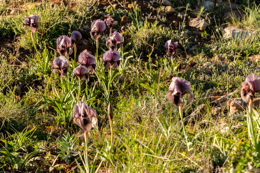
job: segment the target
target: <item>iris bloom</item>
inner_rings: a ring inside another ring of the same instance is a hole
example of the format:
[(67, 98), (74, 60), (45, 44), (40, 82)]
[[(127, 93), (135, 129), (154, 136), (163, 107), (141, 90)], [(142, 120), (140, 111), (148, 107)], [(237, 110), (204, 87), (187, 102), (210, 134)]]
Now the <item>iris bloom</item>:
[(169, 101), (174, 104), (178, 106), (179, 106), (179, 112), (181, 119), (183, 127), (183, 130), (187, 145), (188, 149), (188, 151), (190, 150), (189, 147), (189, 143), (187, 138), (186, 131), (183, 119), (183, 103), (184, 105), (183, 96), (188, 93), (189, 93), (189, 102), (193, 101), (192, 100), (192, 95), (190, 94), (191, 86), (190, 82), (185, 80), (178, 77), (173, 77), (172, 80), (171, 85), (170, 83), (169, 90), (170, 90), (166, 95)]
[(52, 68), (54, 72), (54, 73), (59, 74), (62, 76), (60, 77), (65, 77), (68, 71), (68, 60), (63, 56), (59, 56), (61, 57), (58, 57), (54, 59)]
[(27, 18), (23, 21), (23, 25), (24, 29), (26, 29), (25, 26), (26, 25), (30, 27), (32, 33), (35, 33), (39, 26), (39, 18), (38, 16), (30, 15), (29, 17), (25, 17)]
[(105, 21), (103, 21), (99, 19), (95, 21), (91, 24), (91, 31), (90, 33), (91, 37), (95, 39), (98, 38), (98, 37), (102, 32), (103, 34), (106, 28), (106, 26), (104, 22)]
[(75, 81), (77, 76), (81, 82), (81, 79), (83, 79), (87, 81), (87, 82), (89, 81), (88, 70), (86, 67), (80, 64), (80, 65), (73, 70), (73, 78)]
[(68, 53), (67, 50), (68, 48), (69, 50), (69, 54), (73, 53), (72, 52), (71, 46), (72, 48), (71, 39), (67, 36), (63, 35), (59, 37), (56, 41), (57, 46), (57, 50), (59, 54), (66, 57)]
[(104, 20), (104, 21), (110, 29), (110, 36), (112, 33), (113, 26), (112, 28), (114, 21), (114, 19), (112, 18), (108, 18)]
[(112, 27), (113, 23), (114, 23), (114, 19), (112, 18), (108, 18), (103, 21), (107, 24), (108, 27)]
[(77, 42), (81, 40), (82, 40), (82, 36), (80, 32), (78, 31), (73, 31), (71, 34), (71, 38), (70, 36), (71, 40), (71, 44), (73, 45)]
[(173, 77), (172, 80), (171, 85), (170, 83), (169, 90), (171, 90), (167, 93), (167, 97), (169, 101), (177, 106), (183, 106), (184, 102), (183, 100), (183, 96), (188, 93), (189, 95), (189, 101), (190, 103), (192, 99), (192, 95), (190, 94), (191, 86), (190, 82), (186, 80), (182, 79), (178, 77)]
[(103, 56), (104, 64), (106, 69), (109, 69), (109, 67), (118, 68), (118, 67), (120, 63), (120, 57), (121, 57), (119, 53), (116, 51), (108, 50), (110, 51), (105, 52)]
[(241, 94), (241, 98), (242, 98), (244, 102), (248, 103), (249, 101), (249, 111), (251, 114), (252, 110), (252, 105), (253, 99), (255, 92), (259, 92), (260, 90), (260, 77), (258, 75), (254, 74), (249, 74), (246, 79), (242, 84)]
[(116, 32), (114, 32), (111, 36), (107, 38), (106, 43), (107, 48), (111, 50), (117, 50), (117, 44), (121, 44), (125, 41), (123, 41), (123, 37), (120, 33)]
[(74, 123), (78, 125), (84, 132), (88, 132), (97, 125), (98, 119), (97, 120), (97, 115), (96, 111), (92, 108), (87, 106), (84, 102), (80, 101), (78, 101), (78, 103), (74, 106), (73, 111), (73, 118)]
[(166, 51), (166, 52), (172, 55), (177, 54), (178, 53), (179, 43), (177, 42), (173, 42), (170, 40), (169, 40), (165, 43)]
[(88, 68), (88, 70), (92, 72), (92, 74), (94, 73), (96, 66), (96, 61), (95, 56), (91, 55), (87, 50), (83, 50), (85, 51), (81, 52), (78, 58), (78, 62), (82, 65), (83, 65)]

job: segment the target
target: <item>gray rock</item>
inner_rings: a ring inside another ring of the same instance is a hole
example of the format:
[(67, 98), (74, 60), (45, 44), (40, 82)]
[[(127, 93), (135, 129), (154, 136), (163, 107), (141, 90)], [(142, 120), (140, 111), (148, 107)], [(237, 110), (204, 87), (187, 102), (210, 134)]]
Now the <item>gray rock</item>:
[(171, 6), (172, 4), (170, 1), (166, 0), (162, 0), (162, 4), (166, 6)]
[(189, 25), (191, 27), (197, 28), (197, 29), (201, 30), (205, 30), (209, 25), (206, 21), (205, 19), (198, 17), (200, 18), (194, 18), (190, 20)]
[(211, 62), (207, 62), (203, 64), (203, 67), (209, 67), (213, 65)]
[(214, 6), (214, 3), (210, 1), (204, 1), (202, 5), (206, 10), (207, 8), (207, 11), (209, 11), (213, 10)]
[(227, 27), (224, 29), (224, 33), (223, 37), (226, 39), (241, 39), (241, 40), (245, 39), (252, 38), (253, 34), (253, 32), (248, 30), (239, 29), (233, 26), (229, 26), (231, 27)]
[(171, 6), (166, 6), (165, 10), (166, 14), (172, 14), (176, 12), (176, 10)]

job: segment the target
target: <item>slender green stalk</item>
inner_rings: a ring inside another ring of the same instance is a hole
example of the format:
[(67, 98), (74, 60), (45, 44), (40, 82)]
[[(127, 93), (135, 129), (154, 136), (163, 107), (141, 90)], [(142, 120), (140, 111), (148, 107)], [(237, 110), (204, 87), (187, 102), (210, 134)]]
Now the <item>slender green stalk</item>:
[(253, 97), (251, 96), (249, 100), (249, 114), (253, 113), (252, 112), (253, 102)]
[(88, 132), (86, 131), (84, 132), (85, 144), (86, 149), (85, 154), (85, 163), (87, 166), (87, 168), (89, 168), (88, 161)]
[(64, 86), (63, 88), (63, 77), (62, 76), (60, 77), (61, 81), (61, 85), (62, 93), (62, 98), (63, 96), (63, 92), (64, 94), (63, 90)]
[(74, 61), (77, 62), (76, 58), (77, 48), (76, 43), (74, 43)]
[[(112, 111), (112, 107), (110, 102), (110, 98), (109, 97), (108, 112), (108, 116), (110, 125), (111, 135), (111, 149), (113, 149), (113, 128), (112, 113), (113, 115)], [(108, 91), (109, 93), (109, 88), (112, 78), (113, 67), (110, 63), (110, 71), (109, 78), (110, 76), (109, 80), (108, 87)]]
[(36, 52), (38, 52), (37, 47), (36, 49), (36, 45), (34, 41), (34, 35), (31, 31), (31, 36), (32, 42)]
[(79, 77), (79, 87), (78, 94), (78, 98), (80, 101), (81, 89), (81, 79)]
[(98, 56), (99, 42), (99, 36), (101, 35), (97, 35), (96, 42), (96, 61), (98, 61)]
[(183, 115), (183, 106), (179, 106), (179, 113), (181, 118), (183, 129), (184, 135), (186, 140), (186, 144), (188, 149), (188, 151), (190, 151), (189, 146), (189, 145), (186, 133), (186, 129), (184, 124)]
[(171, 62), (173, 65), (173, 55), (171, 55)]
[(113, 128), (112, 113), (112, 107), (110, 102), (109, 100), (108, 111), (108, 116), (110, 125), (111, 135), (111, 150), (113, 150)]
[(112, 35), (113, 27), (111, 25), (110, 30), (110, 37)]

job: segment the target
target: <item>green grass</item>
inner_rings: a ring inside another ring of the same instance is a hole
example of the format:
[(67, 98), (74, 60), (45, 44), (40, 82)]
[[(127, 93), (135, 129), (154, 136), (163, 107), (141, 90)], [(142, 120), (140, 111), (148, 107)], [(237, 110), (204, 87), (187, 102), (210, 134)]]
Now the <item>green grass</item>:
[[(140, 9), (135, 9), (128, 14), (133, 23), (126, 28), (124, 49), (120, 51), (122, 58), (119, 68), (114, 70), (112, 74), (106, 72), (101, 60), (105, 51), (105, 40), (100, 40), (99, 54), (96, 58), (99, 62), (95, 74), (90, 75), (91, 83), (82, 82), (79, 92), (79, 81), (72, 78), (72, 71), (76, 64), (73, 56), (69, 60), (69, 70), (62, 83), (60, 77), (51, 71), (52, 60), (56, 57), (55, 47), (55, 40), (62, 34), (70, 36), (71, 31), (82, 28), (90, 17), (95, 14), (95, 7), (85, 11), (86, 7), (81, 3), (73, 9), (71, 3), (52, 6), (45, 2), (40, 6), (36, 6), (11, 17), (7, 15), (0, 18), (0, 31), (2, 37), (11, 39), (16, 38), (18, 43), (12, 45), (18, 49), (22, 48), (30, 50), (24, 57), (17, 57), (15, 53), (10, 51), (5, 51), (5, 56), (1, 57), (0, 84), (0, 171), (7, 172), (13, 171), (32, 172), (54, 171), (59, 172), (96, 172), (100, 171), (123, 172), (200, 172), (213, 172), (220, 168), (228, 171), (232, 168), (239, 172), (247, 168), (247, 162), (253, 162), (255, 167), (259, 168), (259, 131), (258, 122), (260, 109), (256, 107), (249, 120), (246, 111), (230, 116), (228, 106), (223, 106), (218, 116), (211, 112), (217, 105), (212, 97), (227, 94), (241, 88), (241, 84), (249, 73), (259, 74), (258, 63), (248, 63), (247, 56), (259, 54), (259, 37), (254, 38), (248, 42), (237, 40), (214, 39), (212, 44), (206, 44), (192, 53), (187, 51), (185, 45), (188, 40), (181, 37), (181, 30), (175, 31), (157, 24), (148, 24), (140, 14)], [(191, 91), (195, 99), (189, 104), (185, 95), (184, 117), (188, 116), (202, 104), (206, 105), (205, 109), (201, 111), (199, 119), (185, 125), (187, 140), (184, 134), (177, 107), (169, 103), (165, 96), (173, 75), (191, 81), (192, 86)], [(74, 106), (80, 99), (96, 110), (98, 114), (99, 125), (89, 133), (88, 151), (86, 150), (81, 129), (73, 122), (72, 111)], [(32, 14), (40, 15), (40, 27), (37, 31), (35, 39), (31, 39), (29, 30), (23, 31), (22, 24), (24, 17)], [(185, 51), (175, 57), (172, 64), (163, 44), (169, 39), (173, 39), (184, 45)], [(113, 133), (111, 133), (107, 115), (109, 101), (113, 108)], [(215, 61), (214, 56), (221, 53), (231, 55), (231, 59), (226, 59), (222, 62)], [(245, 125), (231, 131), (232, 126), (240, 123)], [(8, 6), (1, 5), (1, 14), (6, 10)], [(119, 20), (122, 13), (115, 13)], [(205, 62), (211, 62), (210, 66), (205, 66)], [(240, 93), (236, 93), (234, 97), (240, 97)], [(111, 145), (111, 134), (113, 141)]]

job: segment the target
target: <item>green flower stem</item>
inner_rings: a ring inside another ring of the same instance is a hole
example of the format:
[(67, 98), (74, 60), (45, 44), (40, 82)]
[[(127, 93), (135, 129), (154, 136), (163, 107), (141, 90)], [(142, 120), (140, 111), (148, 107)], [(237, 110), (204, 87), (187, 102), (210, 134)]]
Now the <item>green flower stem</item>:
[(183, 113), (183, 106), (179, 106), (179, 112), (181, 119), (183, 128), (183, 132), (186, 140), (186, 144), (188, 149), (188, 151), (190, 151), (189, 147), (189, 143), (187, 138), (185, 124), (184, 126)]
[(76, 58), (77, 48), (76, 43), (74, 43), (74, 61), (77, 62)]
[(78, 94), (78, 98), (80, 101), (81, 89), (81, 79), (79, 77), (79, 87)]
[(253, 97), (251, 96), (249, 100), (249, 106), (248, 104), (249, 108), (249, 113), (251, 114), (252, 113), (253, 101)]
[(97, 35), (96, 42), (96, 62), (98, 62), (98, 56), (99, 42), (99, 36), (101, 35)]
[(85, 149), (86, 147), (85, 156), (85, 163), (87, 166), (88, 168), (88, 132), (86, 131), (84, 132), (85, 144)]
[(113, 27), (111, 25), (110, 30), (110, 37), (112, 35)]
[(110, 102), (109, 100), (108, 111), (108, 116), (110, 125), (111, 135), (111, 150), (113, 150), (113, 123), (111, 115), (112, 115), (112, 107)]
[[(112, 107), (110, 102), (109, 100), (108, 109), (108, 116), (110, 125), (111, 135), (111, 149), (113, 149), (113, 128), (112, 113)], [(109, 75), (110, 77), (108, 85), (108, 91), (109, 89), (109, 88), (112, 78), (113, 67), (114, 66), (110, 65), (110, 73)]]
[(38, 51), (36, 47), (36, 45), (34, 41), (34, 35), (31, 31), (31, 37), (33, 44), (34, 47), (36, 51), (37, 53)]

